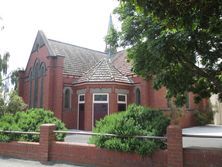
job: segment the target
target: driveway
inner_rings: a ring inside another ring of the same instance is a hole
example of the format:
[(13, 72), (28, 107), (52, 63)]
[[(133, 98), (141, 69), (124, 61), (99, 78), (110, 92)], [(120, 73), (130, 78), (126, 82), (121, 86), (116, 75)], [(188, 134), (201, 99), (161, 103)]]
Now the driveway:
[[(222, 148), (222, 125), (220, 126), (210, 125), (206, 125), (208, 126), (203, 126), (187, 128), (183, 129), (183, 134), (186, 135), (199, 135), (212, 136), (212, 138), (207, 138), (191, 137), (183, 137), (183, 147), (185, 148), (190, 147), (194, 147), (211, 148)], [(220, 136), (220, 138), (213, 138), (215, 136)]]
[[(92, 135), (87, 135), (73, 134), (69, 134), (68, 136), (67, 134), (64, 140), (65, 142), (69, 142), (73, 143), (71, 142), (76, 143), (88, 143), (89, 139), (91, 136)], [(87, 131), (83, 131), (72, 129), (68, 130), (70, 131), (77, 132), (89, 132)]]
[(33, 161), (29, 160), (18, 159), (6, 157), (1, 157), (0, 155), (0, 167), (84, 167), (82, 166), (73, 165), (69, 164), (66, 164), (50, 162), (47, 164), (43, 164), (37, 161)]

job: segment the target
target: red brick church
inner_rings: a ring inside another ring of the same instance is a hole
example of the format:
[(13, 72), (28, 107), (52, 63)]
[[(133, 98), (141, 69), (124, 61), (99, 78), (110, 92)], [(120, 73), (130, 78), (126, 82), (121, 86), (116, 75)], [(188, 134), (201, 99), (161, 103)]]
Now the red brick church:
[[(152, 81), (148, 80), (144, 80), (131, 72), (131, 66), (127, 61), (126, 52), (122, 51), (117, 53), (110, 58), (106, 53), (81, 47), (74, 45), (46, 38), (45, 34), (40, 30), (37, 35), (25, 70), (20, 72), (19, 85), (19, 94), (30, 107), (39, 107), (52, 110), (58, 118), (64, 122), (68, 128), (73, 128), (83, 130), (91, 130), (94, 125), (96, 120), (98, 120), (106, 115), (125, 110), (129, 104), (135, 103), (155, 108), (159, 108), (165, 112), (170, 112), (167, 100), (165, 96), (167, 89), (163, 88), (157, 91), (152, 88)], [(193, 102), (193, 95), (189, 93), (188, 103), (185, 108), (183, 118), (181, 121), (181, 126), (190, 126), (193, 122), (192, 117), (192, 113), (194, 109), (204, 110), (206, 103), (203, 101), (197, 105)]]

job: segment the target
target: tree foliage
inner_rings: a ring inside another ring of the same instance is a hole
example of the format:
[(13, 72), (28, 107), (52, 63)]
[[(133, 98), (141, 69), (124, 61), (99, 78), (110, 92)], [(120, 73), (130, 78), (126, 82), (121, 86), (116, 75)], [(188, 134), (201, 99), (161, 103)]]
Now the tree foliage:
[(4, 77), (8, 78), (6, 76), (8, 69), (8, 63), (10, 56), (9, 52), (7, 52), (3, 55), (4, 56), (0, 55), (0, 91), (2, 94), (2, 91), (6, 91), (6, 93), (8, 89), (8, 85), (7, 85), (3, 82), (5, 79)]
[(14, 114), (19, 111), (25, 111), (27, 108), (27, 104), (24, 103), (23, 99), (19, 96), (18, 95), (16, 91), (11, 91), (9, 95), (9, 99), (7, 101), (3, 98), (5, 97), (0, 96), (0, 117), (6, 114)]
[(195, 100), (197, 102), (204, 98), (209, 97), (213, 93), (218, 93), (222, 100), (222, 11), (222, 1), (218, 0), (210, 1), (206, 0), (194, 1), (186, 1), (178, 0), (174, 1), (168, 0), (148, 0), (144, 1), (138, 0), (123, 0), (114, 12), (118, 14), (123, 28), (118, 33), (120, 46), (129, 47), (128, 52), (128, 56), (133, 65), (133, 71), (147, 79), (153, 78), (154, 88), (158, 89), (164, 86), (168, 89), (167, 97), (176, 97), (178, 105), (185, 103), (185, 93), (189, 91), (196, 94)]
[[(16, 114), (6, 114), (0, 118), (0, 130), (10, 130), (14, 131), (35, 132), (40, 131), (40, 125), (48, 123), (52, 123), (56, 125), (56, 130), (66, 130), (64, 123), (60, 120), (55, 117), (53, 112), (46, 110), (37, 108), (35, 109), (30, 109), (25, 112), (16, 112)], [(14, 140), (27, 141), (39, 141), (39, 135), (24, 134), (20, 135), (16, 134), (9, 134), (11, 133), (3, 134), (1, 132), (0, 137), (0, 141), (4, 141), (6, 142)], [(56, 139), (60, 141), (64, 139), (65, 135), (63, 134), (56, 134)]]
[(11, 83), (14, 87), (14, 90), (17, 90), (18, 85), (19, 71), (24, 70), (20, 68), (15, 69), (17, 70), (12, 71), (10, 78), (11, 78)]

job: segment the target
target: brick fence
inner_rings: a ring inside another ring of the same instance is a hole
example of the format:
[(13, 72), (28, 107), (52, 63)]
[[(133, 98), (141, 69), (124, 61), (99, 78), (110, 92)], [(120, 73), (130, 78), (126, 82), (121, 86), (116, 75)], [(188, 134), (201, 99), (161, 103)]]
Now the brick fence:
[(40, 143), (28, 142), (12, 142), (6, 143), (0, 142), (0, 156), (9, 156), (17, 158), (36, 160), (46, 163), (49, 161), (56, 161), (76, 164), (87, 165), (91, 165), (109, 167), (138, 167), (180, 167), (206, 167), (210, 166), (215, 167), (221, 167), (222, 161), (222, 149), (213, 149), (209, 150), (205, 149), (198, 149), (190, 148), (182, 149), (182, 131), (180, 127), (176, 126), (169, 126), (167, 129), (167, 150), (159, 150), (152, 154), (152, 156), (142, 157), (134, 153), (126, 153), (97, 148), (95, 145), (85, 144), (76, 144), (63, 142), (59, 142), (55, 141), (55, 133), (53, 132), (55, 129), (55, 125), (49, 124), (43, 124), (40, 129)]

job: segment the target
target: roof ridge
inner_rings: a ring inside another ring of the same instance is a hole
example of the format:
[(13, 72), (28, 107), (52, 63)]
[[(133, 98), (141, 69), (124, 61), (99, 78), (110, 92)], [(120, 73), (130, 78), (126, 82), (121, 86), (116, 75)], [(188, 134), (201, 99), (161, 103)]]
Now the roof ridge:
[[(89, 78), (92, 77), (97, 70), (99, 66), (100, 64), (101, 66), (102, 61), (106, 58), (102, 59), (89, 69), (84, 73), (85, 75), (88, 79)], [(90, 73), (91, 75), (88, 77), (86, 75), (89, 74), (89, 72), (92, 71), (92, 73)], [(84, 75), (80, 76), (83, 77), (84, 77)]]
[(102, 53), (106, 55), (108, 55), (104, 52), (100, 51), (88, 48), (76, 45), (65, 42), (60, 41), (52, 39), (49, 39), (48, 37), (49, 42), (50, 41), (58, 42), (59, 43), (68, 45), (80, 48), (88, 50), (97, 52)]
[(114, 80), (115, 82), (115, 78), (111, 71), (112, 71), (111, 67), (111, 63), (107, 62), (110, 60), (106, 61), (107, 64), (109, 68), (109, 71), (110, 75)]
[(101, 65), (105, 58), (103, 59), (102, 59), (97, 63), (96, 64), (94, 67), (94, 69), (91, 75), (89, 76), (92, 77)]

